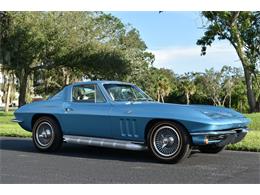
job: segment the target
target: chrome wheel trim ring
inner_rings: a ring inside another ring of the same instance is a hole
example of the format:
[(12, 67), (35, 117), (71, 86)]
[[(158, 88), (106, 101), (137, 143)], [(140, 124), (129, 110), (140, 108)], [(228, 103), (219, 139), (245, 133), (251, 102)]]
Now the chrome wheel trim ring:
[(54, 131), (52, 126), (49, 122), (43, 121), (45, 122), (42, 122), (38, 125), (35, 133), (35, 137), (38, 145), (42, 148), (48, 148), (52, 143), (54, 139), (55, 135), (54, 136)]
[(171, 157), (175, 155), (179, 150), (181, 143), (180, 137), (177, 131), (172, 126), (168, 126), (168, 125), (166, 126), (162, 126), (158, 129), (156, 131), (154, 134), (153, 139), (153, 143), (152, 143), (155, 150), (155, 151), (163, 157)]

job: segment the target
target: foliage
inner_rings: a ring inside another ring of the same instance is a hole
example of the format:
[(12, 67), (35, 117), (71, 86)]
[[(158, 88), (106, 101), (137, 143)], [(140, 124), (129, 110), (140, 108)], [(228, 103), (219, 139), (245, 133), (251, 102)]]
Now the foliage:
[(185, 73), (185, 74), (178, 77), (177, 82), (178, 89), (181, 93), (182, 91), (184, 96), (185, 95), (186, 100), (186, 104), (190, 104), (190, 100), (191, 96), (195, 94), (196, 92), (195, 78), (195, 75), (192, 73)]
[[(141, 39), (139, 33), (136, 29), (126, 26), (117, 18), (111, 15), (100, 12), (4, 12), (1, 21), (1, 28), (4, 33), (1, 34), (1, 53), (3, 65), (6, 69), (13, 70), (19, 81), (19, 90), (20, 94), (19, 101), (20, 105), (25, 104), (28, 82), (32, 76), (35, 82), (34, 86), (37, 88), (37, 83), (44, 83), (45, 88), (35, 89), (36, 92), (46, 96), (59, 88), (74, 81), (82, 80), (82, 78), (97, 79), (111, 79), (135, 81), (140, 74), (152, 64), (154, 57), (151, 53), (147, 52), (145, 43)], [(56, 85), (52, 86), (53, 82)]]
[(227, 66), (223, 66), (221, 70), (217, 71), (213, 69), (208, 69), (203, 73), (193, 72), (185, 73), (184, 75), (180, 75), (172, 74), (172, 85), (175, 86), (171, 92), (166, 98), (166, 102), (176, 103), (180, 103), (187, 104), (187, 102), (193, 104), (207, 104), (223, 106), (230, 107), (235, 109), (241, 112), (248, 112), (248, 105), (247, 101), (246, 92), (245, 81), (241, 69), (234, 67)]
[[(182, 75), (176, 75), (172, 70), (153, 67), (154, 55), (147, 51), (147, 46), (141, 38), (138, 30), (128, 25), (123, 24), (120, 19), (102, 12), (0, 12), (1, 37), (0, 59), (5, 71), (11, 72), (18, 80), (18, 85), (11, 86), (13, 91), (18, 88), (20, 95), (20, 105), (31, 101), (33, 95), (39, 95), (45, 98), (55, 93), (63, 87), (68, 84), (86, 79), (97, 80), (119, 80), (133, 83), (139, 86), (157, 101), (192, 104), (208, 104), (225, 106), (234, 108), (242, 112), (252, 111), (252, 106), (248, 100), (248, 77), (252, 82), (252, 92), (250, 98), (255, 97), (256, 107), (260, 96), (259, 81), (260, 77), (259, 70), (259, 43), (259, 36), (256, 36), (259, 28), (259, 12), (201, 12), (207, 20), (205, 34), (197, 43), (202, 46), (202, 54), (206, 53), (206, 47), (211, 45), (216, 38), (230, 40), (238, 48), (238, 40), (232, 36), (239, 35), (243, 44), (244, 55), (250, 63), (250, 68), (244, 65), (244, 74), (240, 69), (225, 66), (219, 71), (208, 69), (205, 73), (189, 72)], [(4, 84), (4, 92), (8, 86)]]
[(220, 71), (216, 71), (212, 68), (210, 69), (206, 69), (205, 73), (199, 74), (197, 74), (197, 80), (196, 82), (200, 91), (203, 96), (210, 98), (214, 105), (224, 106), (227, 105), (227, 98), (229, 98), (229, 107), (231, 107), (231, 101), (233, 89), (236, 83), (235, 83), (237, 79), (240, 80), (239, 69), (226, 66), (224, 66)]
[(166, 97), (176, 88), (175, 81), (175, 76), (173, 72), (171, 70), (162, 68), (158, 69), (153, 67), (149, 67), (151, 68), (147, 68), (147, 71), (143, 73), (135, 83), (139, 86), (148, 94), (155, 100), (164, 102)]
[[(260, 111), (260, 96), (254, 92), (256, 91), (260, 91), (260, 85), (253, 85), (253, 77), (257, 78), (256, 74), (260, 71), (258, 70), (260, 61), (260, 43), (260, 12), (215, 12), (209, 11), (211, 12), (202, 12), (203, 17), (207, 18), (207, 22), (205, 26), (205, 32), (202, 38), (197, 41), (197, 44), (202, 46), (201, 53), (205, 56), (207, 46), (211, 46), (217, 37), (220, 40), (226, 39), (232, 44), (243, 66), (245, 78), (245, 82), (247, 87), (247, 97), (251, 112)], [(256, 89), (252, 88), (256, 86)]]

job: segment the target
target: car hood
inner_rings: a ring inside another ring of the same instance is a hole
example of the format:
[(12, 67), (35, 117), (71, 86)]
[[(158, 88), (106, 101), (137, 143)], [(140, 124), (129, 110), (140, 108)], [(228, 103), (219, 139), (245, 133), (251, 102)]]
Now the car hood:
[(199, 105), (170, 104), (166, 103), (150, 102), (144, 102), (142, 103), (133, 103), (135, 108), (132, 114), (136, 114), (138, 116), (147, 116), (151, 118), (157, 118), (177, 120), (178, 121), (185, 126), (188, 130), (192, 131), (213, 130), (220, 130), (244, 127), (248, 125), (250, 121), (240, 113), (232, 109), (227, 108), (219, 106)]
[(215, 106), (201, 105), (188, 105), (186, 106), (192, 109), (200, 112), (209, 117), (214, 119), (223, 118), (244, 118), (244, 116), (240, 113), (232, 109), (227, 108), (219, 106)]
[(232, 119), (245, 118), (242, 114), (232, 109), (227, 108), (219, 106), (201, 105), (196, 105), (174, 104), (166, 103), (150, 102), (135, 102), (132, 104), (136, 105), (137, 110), (148, 115), (153, 115), (157, 116), (159, 115), (167, 117), (171, 116), (176, 119), (181, 118), (192, 119), (196, 120), (199, 119), (211, 119), (215, 120), (220, 119)]

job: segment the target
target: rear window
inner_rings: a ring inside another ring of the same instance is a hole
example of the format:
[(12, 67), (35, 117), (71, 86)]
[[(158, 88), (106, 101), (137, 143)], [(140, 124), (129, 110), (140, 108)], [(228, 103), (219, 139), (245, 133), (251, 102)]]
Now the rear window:
[(64, 95), (64, 89), (63, 89), (57, 93), (53, 96), (49, 97), (48, 99), (54, 100), (63, 99)]

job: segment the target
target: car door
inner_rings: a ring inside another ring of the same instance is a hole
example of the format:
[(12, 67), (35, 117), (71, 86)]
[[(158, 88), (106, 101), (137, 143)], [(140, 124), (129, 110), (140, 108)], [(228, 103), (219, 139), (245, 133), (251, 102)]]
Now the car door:
[(137, 102), (136, 103), (132, 102), (114, 102), (111, 109), (110, 114), (110, 120), (112, 136), (116, 139), (120, 139), (138, 141), (144, 141), (144, 134), (145, 126), (149, 120), (148, 118), (142, 116), (142, 108), (141, 103)]
[(108, 114), (111, 107), (111, 104), (107, 101), (99, 88), (97, 84), (84, 84), (82, 85), (77, 85), (72, 88), (72, 101), (64, 103), (64, 113), (63, 122), (65, 129), (65, 133), (71, 135), (91, 136), (96, 137), (106, 137), (111, 138), (111, 133), (109, 125), (109, 118)]
[(149, 119), (143, 115), (144, 110), (142, 106), (142, 101), (133, 101), (137, 98), (143, 98), (145, 95), (141, 95), (137, 88), (132, 85), (123, 83), (107, 83), (103, 85), (108, 97), (111, 101), (111, 109), (109, 113), (110, 117), (110, 122), (111, 130), (113, 138), (118, 139), (130, 140), (135, 141), (144, 141), (144, 131), (146, 123)]

